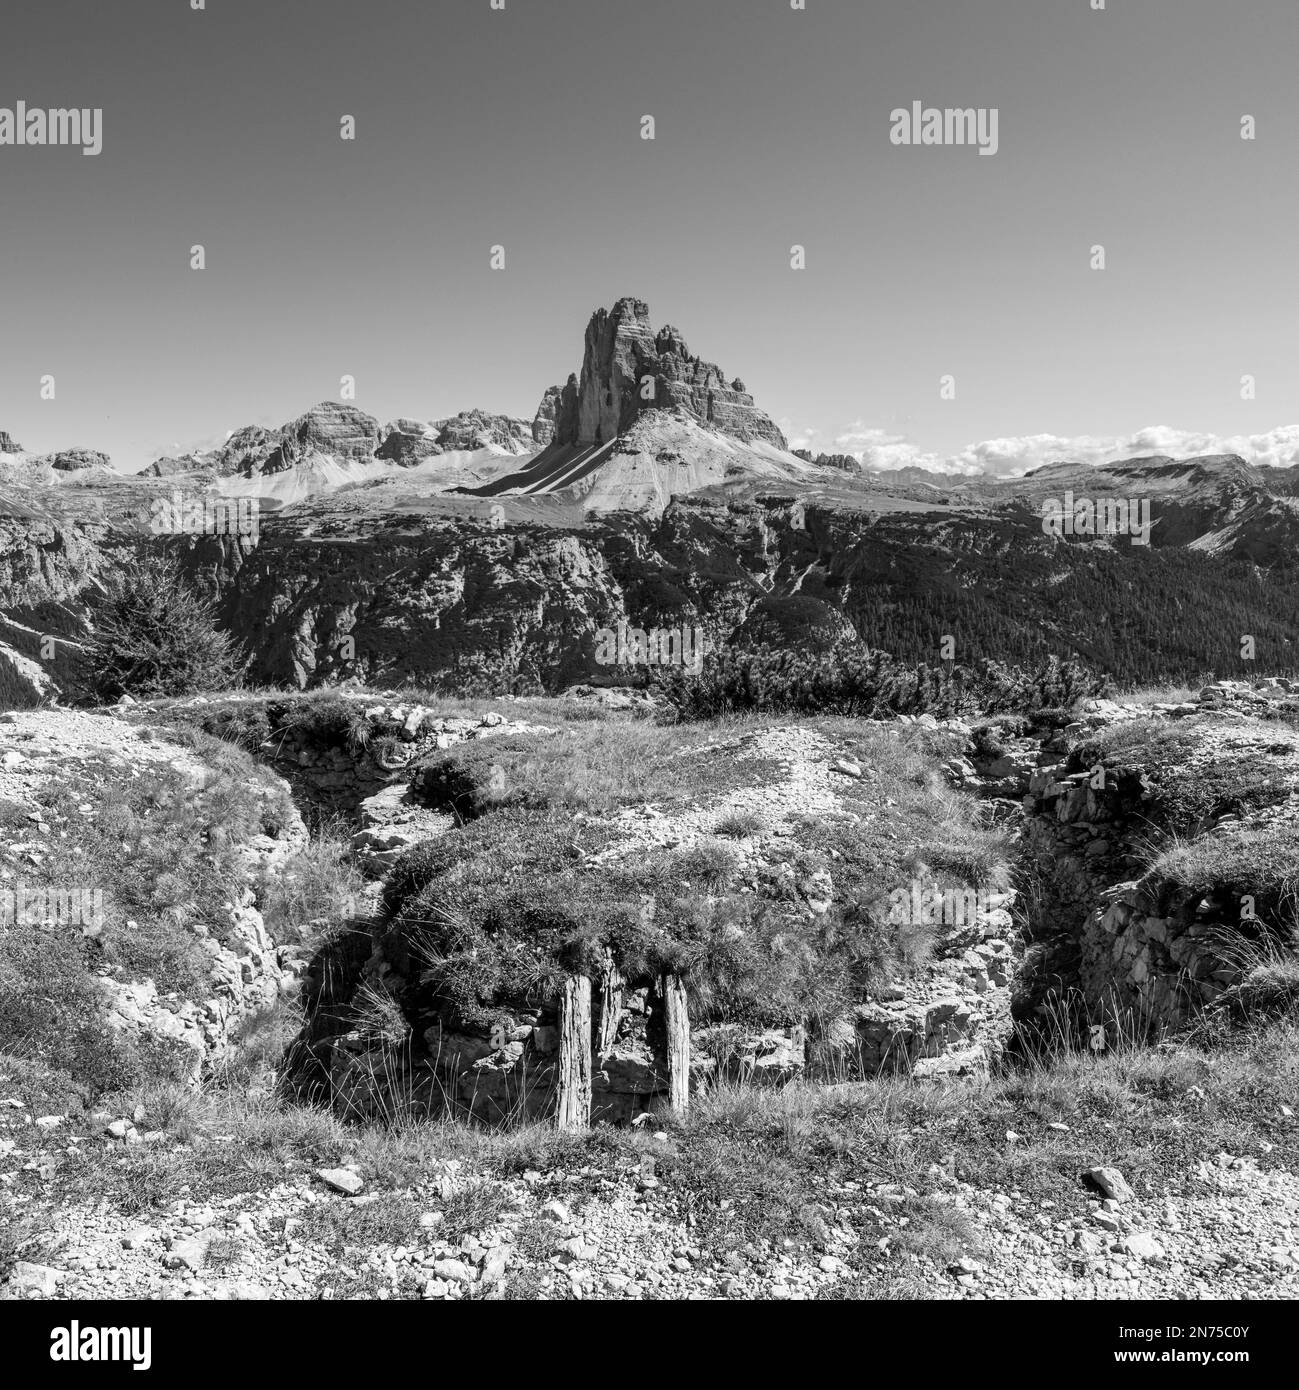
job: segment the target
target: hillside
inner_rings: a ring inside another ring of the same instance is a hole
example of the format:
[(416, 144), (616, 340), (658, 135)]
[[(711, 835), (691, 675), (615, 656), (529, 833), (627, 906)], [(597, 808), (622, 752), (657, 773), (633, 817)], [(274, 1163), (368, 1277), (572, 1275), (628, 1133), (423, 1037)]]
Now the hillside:
[[(1293, 1297), (1299, 1290), (1299, 1129), (1294, 1118), (1296, 989), (1286, 880), (1299, 778), (1292, 692), (1222, 685), (1197, 700), (1081, 701), (1063, 728), (1055, 713), (978, 721), (766, 717), (675, 725), (619, 692), (477, 703), (384, 695), (198, 697), (95, 714), (48, 710), (0, 720), (0, 809), (8, 807), (0, 883), (102, 884), (102, 910), (83, 922), (55, 909), (2, 938), (0, 1009), (29, 1011), (33, 988), (64, 998), (77, 1026), (8, 1027), (0, 1064), (0, 1171), (8, 1217), (0, 1247), (4, 1297), (281, 1299)], [(562, 1122), (572, 972), (591, 975), (590, 1128)], [(673, 1058), (673, 990), (686, 1016), (684, 1071)], [(1257, 910), (1243, 925), (1233, 910), (1244, 893)]]

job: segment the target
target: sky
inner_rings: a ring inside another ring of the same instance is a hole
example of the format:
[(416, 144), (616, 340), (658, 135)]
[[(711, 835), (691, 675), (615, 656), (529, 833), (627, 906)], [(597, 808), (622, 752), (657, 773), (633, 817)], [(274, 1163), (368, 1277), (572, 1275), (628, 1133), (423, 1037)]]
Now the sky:
[[(239, 425), (284, 423), (356, 378), (355, 404), (379, 418), (439, 418), (473, 406), (531, 419), (544, 389), (580, 367), (583, 327), (593, 309), (632, 294), (748, 389), (798, 445), (857, 453), (871, 463), (1014, 472), (1050, 458), (1231, 450), (1277, 464), (1299, 461), (1299, 391), (1293, 306), (1299, 301), (1299, 89), (1293, 79), (1299, 10), (1288, 0), (1007, 0), (805, 0), (503, 0), (210, 0), (197, 12), (188, 0), (6, 0), (0, 106), (101, 108), (103, 150), (0, 145), (0, 425), (31, 451), (100, 447), (123, 469), (219, 440)], [(996, 109), (998, 147), (893, 144), (893, 110), (922, 106)], [(339, 138), (343, 116), (355, 117), (356, 140)], [(790, 268), (793, 245), (805, 247), (806, 269)], [(204, 247), (207, 268), (191, 270), (192, 246)]]

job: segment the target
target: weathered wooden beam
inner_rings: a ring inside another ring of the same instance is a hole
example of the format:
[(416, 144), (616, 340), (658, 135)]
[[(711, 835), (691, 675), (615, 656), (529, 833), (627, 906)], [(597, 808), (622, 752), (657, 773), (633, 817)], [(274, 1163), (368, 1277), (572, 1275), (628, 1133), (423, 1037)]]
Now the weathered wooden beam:
[(587, 976), (569, 976), (564, 981), (560, 999), (559, 1022), (560, 1033), (557, 1124), (560, 1130), (586, 1129), (590, 1125), (592, 1101), (592, 1049), (591, 982)]
[(679, 975), (670, 974), (662, 977), (661, 988), (665, 1007), (666, 1043), (670, 1108), (677, 1115), (684, 1116), (689, 1108), (690, 1029), (686, 988)]
[(622, 1014), (624, 981), (617, 966), (610, 959), (601, 978), (600, 993), (599, 1029), (595, 1056), (599, 1058), (606, 1056), (614, 1047)]

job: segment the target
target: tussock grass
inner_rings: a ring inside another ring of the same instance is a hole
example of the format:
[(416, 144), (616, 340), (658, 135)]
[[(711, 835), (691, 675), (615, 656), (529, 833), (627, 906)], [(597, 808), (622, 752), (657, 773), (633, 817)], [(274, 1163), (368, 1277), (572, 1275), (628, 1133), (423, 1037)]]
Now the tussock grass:
[(423, 1204), (409, 1197), (392, 1193), (383, 1193), (373, 1201), (358, 1205), (343, 1199), (316, 1204), (308, 1210), (300, 1226), (295, 1229), (295, 1237), (305, 1242), (322, 1245), (341, 1255), (344, 1246), (407, 1245), (420, 1243), (422, 1234), (419, 1219), (424, 1210)]
[[(1292, 776), (1270, 766), (1255, 746), (1242, 750), (1214, 749), (1212, 759), (1206, 759), (1206, 721), (1192, 717), (1172, 725), (1159, 718), (1133, 720), (1108, 727), (1085, 739), (1074, 751), (1070, 766), (1089, 767), (1100, 761), (1119, 775), (1144, 776), (1148, 814), (1162, 831), (1179, 834), (1196, 834), (1213, 818), (1228, 812), (1247, 812), (1285, 800), (1289, 794)], [(1277, 746), (1288, 751), (1288, 742)], [(1210, 717), (1207, 728), (1215, 728)]]
[(778, 767), (753, 758), (738, 763), (728, 752), (735, 739), (720, 740), (717, 731), (702, 727), (679, 728), (639, 720), (625, 719), (566, 727), (554, 735), (509, 735), (465, 743), (426, 757), (415, 776), (429, 803), (450, 808), (469, 819), (511, 806), (539, 810), (564, 807), (598, 815), (629, 805), (679, 806), (716, 797), (733, 788), (755, 785), (778, 774)]
[(349, 920), (360, 914), (366, 880), (352, 864), (348, 846), (349, 834), (340, 817), (321, 821), (308, 845), (290, 855), (281, 865), (263, 875), (257, 890), (257, 903), (272, 939), (278, 944), (295, 943), (316, 944), (344, 927)]

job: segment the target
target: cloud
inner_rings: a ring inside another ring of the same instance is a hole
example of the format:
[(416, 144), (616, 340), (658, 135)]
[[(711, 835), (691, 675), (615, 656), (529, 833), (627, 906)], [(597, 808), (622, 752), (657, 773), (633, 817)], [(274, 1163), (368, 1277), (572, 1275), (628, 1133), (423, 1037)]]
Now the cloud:
[(867, 426), (858, 420), (833, 439), (832, 451), (854, 455), (868, 468), (886, 472), (909, 466), (949, 475), (1017, 476), (1048, 463), (1062, 461), (1096, 464), (1155, 454), (1177, 457), (1233, 453), (1254, 464), (1287, 467), (1299, 464), (1299, 425), (1278, 426), (1261, 434), (1224, 436), (1155, 424), (1123, 436), (1059, 436), (1051, 434), (996, 438), (968, 445), (955, 454), (943, 455), (925, 450), (905, 436)]
[(806, 449), (815, 454), (823, 450), (820, 442), (822, 435), (821, 431), (814, 427), (796, 428), (791, 418), (786, 416), (775, 421), (787, 439), (790, 450), (799, 449)]

